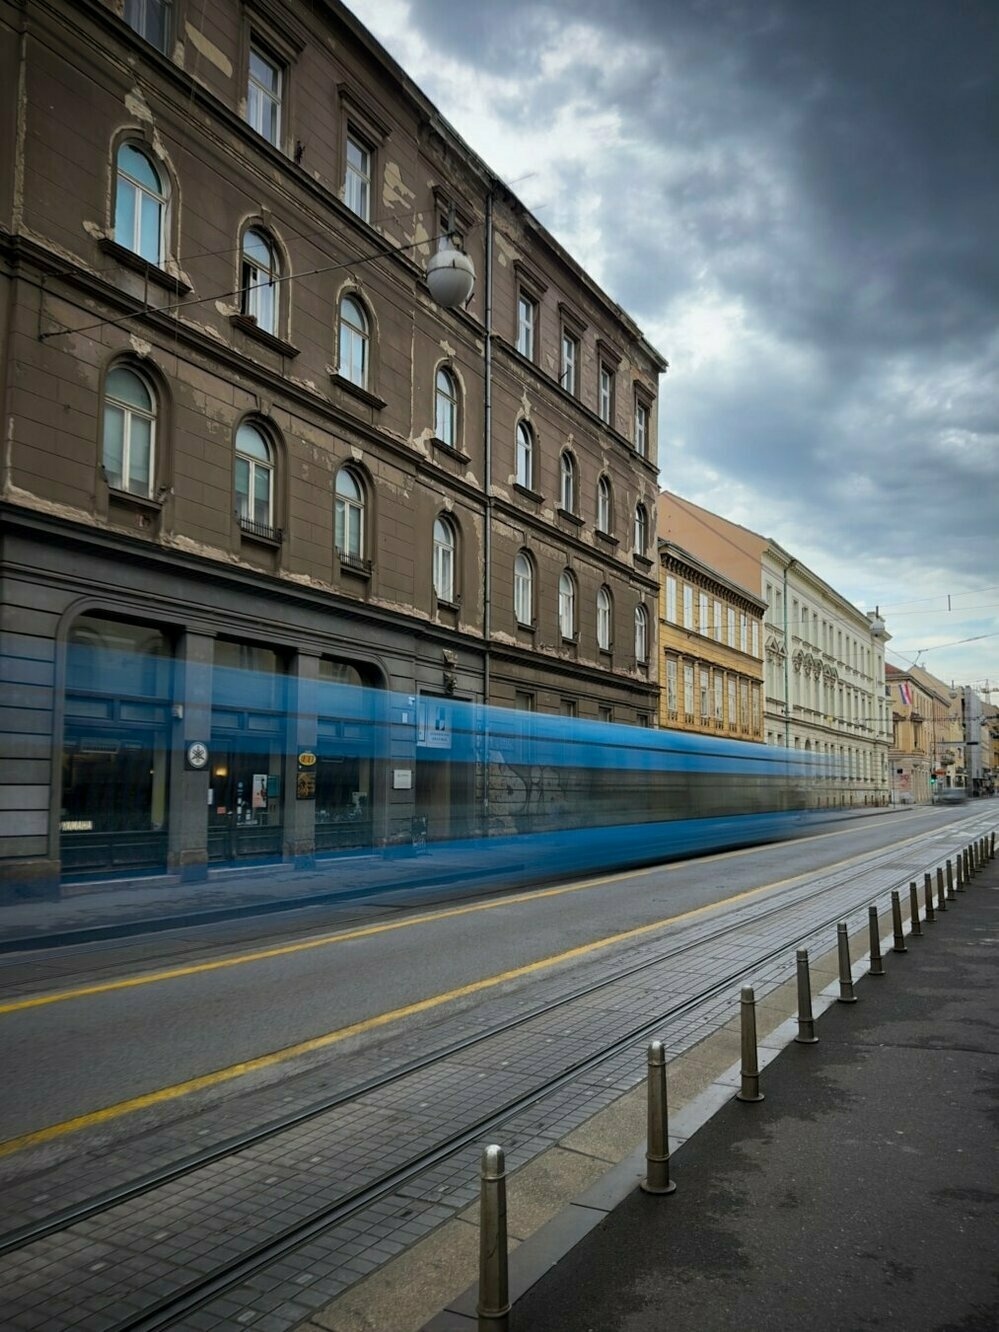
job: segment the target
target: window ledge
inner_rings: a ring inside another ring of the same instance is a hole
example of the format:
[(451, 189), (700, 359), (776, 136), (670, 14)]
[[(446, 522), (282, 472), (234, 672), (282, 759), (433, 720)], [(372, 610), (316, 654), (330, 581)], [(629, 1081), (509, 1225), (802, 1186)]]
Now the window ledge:
[(559, 517), (577, 527), (582, 527), (584, 524), (584, 519), (577, 514), (561, 507), (558, 507), (557, 512)]
[(516, 492), (537, 504), (543, 503), (544, 496), (528, 487), (523, 485), (519, 482), (515, 482), (513, 487)]
[(272, 548), (278, 548), (282, 544), (283, 536), (282, 530), (265, 524), (258, 523), (252, 520), (240, 517), (239, 523), (242, 536)]
[(653, 566), (653, 560), (649, 558), (633, 552), (633, 564), (646, 570), (650, 570)]
[(371, 577), (372, 569), (372, 561), (337, 549), (336, 552), (341, 572), (367, 579)]
[(517, 629), (533, 635), (537, 632), (537, 621), (525, 622), (517, 620), (516, 625)]
[(336, 372), (331, 372), (330, 377), (332, 384), (345, 392), (377, 410), (384, 408), (387, 402), (365, 388), (347, 379)]
[(619, 545), (619, 539), (609, 533), (599, 529), (595, 529), (595, 535), (598, 540), (604, 544), (609, 546), (616, 547)]
[(145, 512), (158, 513), (162, 510), (162, 499), (119, 488), (108, 483), (109, 498), (114, 501)]
[(435, 600), (438, 610), (444, 610), (456, 613), (460, 611), (461, 605), (461, 597), (459, 596), (452, 599), (448, 599), (435, 596)]
[(578, 632), (570, 635), (561, 634), (561, 640), (563, 647), (570, 646), (574, 647), (578, 646), (579, 636)]
[(231, 325), (239, 329), (265, 346), (287, 358), (295, 358), (299, 353), (299, 349), (292, 344), (260, 327), (254, 317), (240, 313), (229, 316)]
[(460, 449), (433, 435), (430, 441), (434, 448), (457, 460), (467, 463), (471, 461), (470, 456)]
[(108, 237), (104, 237), (99, 240), (99, 249), (123, 266), (129, 268), (148, 279), (152, 283), (178, 295), (186, 295), (192, 291), (192, 287), (183, 280)]

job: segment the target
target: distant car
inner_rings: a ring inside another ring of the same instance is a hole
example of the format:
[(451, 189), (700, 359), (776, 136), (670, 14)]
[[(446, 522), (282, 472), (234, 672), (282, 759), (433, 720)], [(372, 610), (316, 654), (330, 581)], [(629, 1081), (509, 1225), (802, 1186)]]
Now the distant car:
[(944, 804), (959, 804), (964, 803), (967, 799), (967, 794), (964, 788), (947, 788), (939, 793), (937, 797), (937, 803)]

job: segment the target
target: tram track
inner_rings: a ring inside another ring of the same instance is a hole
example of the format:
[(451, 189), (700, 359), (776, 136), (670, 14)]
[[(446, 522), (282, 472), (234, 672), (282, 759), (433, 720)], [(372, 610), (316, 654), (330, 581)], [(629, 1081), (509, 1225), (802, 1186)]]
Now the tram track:
[[(770, 965), (844, 917), (842, 901), (833, 910), (767, 950), (757, 952), (683, 1000), (647, 1017), (517, 1096), (465, 1123), (404, 1163), (335, 1198), (276, 1235), (249, 1246), (243, 1253), (114, 1324), (110, 1332), (148, 1332), (173, 1325), (181, 1318), (240, 1285), (322, 1233), (332, 1229), (544, 1099), (656, 1031), (718, 998), (751, 972)], [(771, 903), (737, 906), (724, 923), (596, 980), (477, 1033), (452, 1042), (292, 1114), (228, 1139), (45, 1219), (0, 1237), (0, 1256), (11, 1255), (130, 1202), (138, 1201), (172, 1182), (386, 1088), (463, 1053), (649, 971), (729, 939), (744, 930), (748, 911), (756, 925), (788, 911), (790, 896), (797, 911), (855, 883), (861, 867), (854, 866), (835, 875), (819, 876), (815, 887), (806, 890), (799, 884), (777, 890)], [(862, 857), (865, 876), (896, 864), (901, 850), (898, 846)], [(872, 893), (859, 891), (851, 912), (872, 901)], [(922, 836), (904, 845), (906, 855), (917, 855)], [(889, 889), (881, 888), (874, 896), (883, 897)]]

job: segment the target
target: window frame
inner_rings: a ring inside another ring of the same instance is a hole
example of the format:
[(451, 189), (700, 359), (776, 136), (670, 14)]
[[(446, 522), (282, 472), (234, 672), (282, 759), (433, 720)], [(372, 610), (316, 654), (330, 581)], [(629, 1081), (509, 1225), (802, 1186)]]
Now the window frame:
[[(567, 327), (563, 326), (561, 334), (560, 349), (560, 386), (573, 397), (579, 397), (579, 391), (580, 339)], [(571, 350), (567, 357), (567, 349)]]
[(651, 410), (649, 404), (636, 392), (634, 404), (633, 439), (635, 451), (639, 457), (648, 459), (650, 455), (650, 438)]
[(596, 602), (596, 624), (597, 646), (602, 651), (608, 652), (612, 650), (613, 640), (613, 597), (607, 585), (602, 585), (598, 590)]
[(578, 590), (575, 578), (569, 569), (563, 569), (558, 582), (558, 619), (560, 634), (563, 641), (575, 642), (577, 638), (577, 608)]
[[(270, 233), (258, 224), (250, 223), (243, 230), (240, 245), (240, 309), (243, 316), (253, 320), (258, 329), (276, 338), (280, 336), (282, 312), (282, 266), (279, 248)], [(255, 236), (268, 251), (269, 267), (263, 270), (256, 259), (247, 255), (246, 242), (249, 236)], [(259, 310), (261, 299), (261, 290), (265, 287), (273, 288), (270, 321), (262, 320)], [(247, 271), (252, 266), (257, 276), (250, 278)]]
[[(365, 303), (355, 290), (348, 290), (342, 294), (338, 303), (338, 335), (337, 340), (338, 356), (337, 373), (340, 378), (360, 389), (370, 392), (371, 364), (371, 318)], [(345, 320), (345, 308), (349, 304), (359, 312), (362, 321), (360, 325)], [(360, 347), (360, 378), (356, 378), (354, 372), (354, 350)], [(345, 342), (345, 331), (349, 339), (347, 349), (349, 353), (347, 367), (344, 360)]]
[(540, 304), (536, 296), (525, 286), (520, 285), (517, 290), (515, 347), (517, 351), (532, 363), (536, 363), (539, 337), (539, 326)]
[(597, 495), (597, 508), (596, 523), (597, 531), (609, 536), (613, 529), (613, 488), (609, 477), (604, 473), (598, 478)]
[[(157, 427), (160, 405), (160, 396), (155, 385), (149, 376), (127, 361), (119, 361), (110, 366), (105, 377), (102, 392), (101, 453), (101, 469), (109, 489), (117, 493), (149, 500), (156, 494), (157, 439)], [(131, 460), (131, 443), (133, 420), (148, 421), (149, 431), (147, 469), (147, 481), (144, 489), (137, 489), (130, 484)], [(149, 396), (151, 405), (149, 409), (138, 408), (123, 398), (115, 398), (109, 393), (108, 384), (117, 372), (126, 373), (137, 381)], [(107, 466), (109, 409), (122, 415), (122, 458), (120, 485), (114, 482)]]
[[(170, 49), (175, 11), (174, 0), (125, 0), (122, 13), (123, 20), (130, 29), (162, 54), (166, 55)], [(161, 26), (162, 44), (149, 35), (149, 14), (151, 9), (159, 13), (162, 20)]]
[(458, 538), (456, 526), (448, 514), (437, 514), (433, 528), (432, 582), (435, 597), (438, 602), (454, 605), (457, 601), (457, 558)]
[[(365, 561), (368, 536), (367, 490), (364, 479), (356, 469), (348, 463), (339, 468), (334, 479), (334, 546), (339, 560), (349, 563), (360, 563)], [(341, 483), (344, 478), (348, 479), (357, 491), (356, 497), (340, 491)], [(356, 543), (353, 537), (356, 525)], [(352, 516), (356, 522), (348, 521)]]
[(578, 506), (579, 472), (575, 459), (570, 450), (565, 449), (561, 452), (559, 473), (560, 477), (560, 506), (566, 513), (575, 514)]
[[(515, 620), (518, 625), (528, 628), (533, 628), (536, 621), (534, 606), (535, 569), (533, 559), (527, 550), (519, 550), (515, 558), (513, 567), (514, 589), (513, 603)], [(519, 569), (521, 564), (525, 573)]]
[[(374, 191), (376, 149), (367, 137), (357, 129), (353, 122), (348, 122), (344, 139), (343, 164), (344, 162), (342, 201), (349, 211), (371, 226), (371, 207)], [(350, 156), (352, 147), (367, 158), (367, 171), (366, 175), (353, 164)], [(363, 193), (363, 208), (355, 207), (351, 200), (354, 193), (353, 182), (362, 182), (357, 188)]]
[(615, 405), (615, 383), (616, 371), (607, 360), (601, 359), (599, 363), (598, 378), (597, 415), (602, 422), (609, 427), (613, 428)]
[[(270, 532), (275, 531), (275, 489), (276, 451), (273, 442), (268, 433), (255, 420), (244, 420), (238, 425), (234, 435), (233, 493), (236, 500), (236, 512), (241, 528), (266, 529)], [(262, 460), (240, 448), (240, 434), (249, 430), (259, 439), (267, 456)], [(266, 500), (266, 519), (262, 520), (256, 513), (257, 495), (257, 474), (266, 474), (267, 495)], [(244, 498), (238, 487), (239, 475), (239, 465), (241, 461), (246, 464), (247, 486)]]
[(634, 553), (645, 558), (648, 547), (649, 517), (645, 505), (640, 502), (636, 505), (634, 517)]
[(640, 665), (648, 663), (649, 658), (649, 617), (645, 605), (640, 603), (636, 606), (634, 621), (634, 643), (636, 664)]
[(534, 492), (535, 440), (533, 430), (524, 419), (517, 423), (515, 435), (515, 483), (524, 489)]
[[(245, 121), (255, 133), (277, 150), (281, 151), (285, 127), (285, 115), (287, 99), (288, 62), (275, 52), (272, 46), (255, 32), (251, 32), (247, 50), (246, 73), (246, 102)], [(254, 101), (259, 101), (264, 105), (270, 103), (274, 115), (273, 136), (262, 127), (262, 115), (260, 124), (256, 123), (253, 112)], [(253, 73), (254, 58), (272, 69), (276, 76), (277, 92), (267, 88)]]
[[(444, 363), (436, 367), (434, 379), (434, 438), (454, 451), (459, 451), (459, 410), (460, 398), (457, 378), (452, 368)], [(441, 430), (442, 422), (441, 408), (442, 402), (449, 405), (450, 430)], [(441, 383), (442, 377), (446, 383), (446, 388), (442, 389)]]
[[(170, 198), (170, 181), (163, 168), (159, 167), (153, 159), (146, 144), (126, 137), (118, 143), (115, 152), (115, 177), (113, 229), (115, 243), (155, 268), (163, 268), (168, 247), (168, 214)], [(157, 251), (155, 259), (142, 251), (142, 201), (146, 199), (152, 199), (157, 209)], [(144, 183), (122, 166), (121, 154), (128, 149), (141, 157), (159, 184), (159, 192), (155, 193)], [(121, 225), (121, 194), (123, 182), (134, 194), (132, 206), (133, 221), (131, 238), (127, 241), (122, 238), (119, 229)]]

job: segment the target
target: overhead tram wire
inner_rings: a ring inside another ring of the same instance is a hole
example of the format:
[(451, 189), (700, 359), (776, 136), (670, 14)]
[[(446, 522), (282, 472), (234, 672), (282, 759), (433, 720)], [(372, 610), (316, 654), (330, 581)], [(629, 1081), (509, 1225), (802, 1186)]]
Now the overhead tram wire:
[[(202, 297), (196, 297), (156, 307), (146, 305), (135, 311), (95, 321), (87, 325), (38, 333), (39, 341), (57, 337), (83, 334), (108, 326), (119, 326), (123, 321), (151, 315), (175, 313), (186, 308), (242, 295), (244, 291), (257, 289), (346, 269), (382, 258), (389, 258), (394, 254), (417, 248), (427, 244), (428, 240), (422, 239), (404, 246), (394, 246), (386, 242), (384, 248), (366, 255), (360, 255), (344, 261), (296, 273), (290, 273), (270, 278), (265, 282), (242, 286)], [(443, 232), (429, 238), (430, 243), (440, 239)]]

